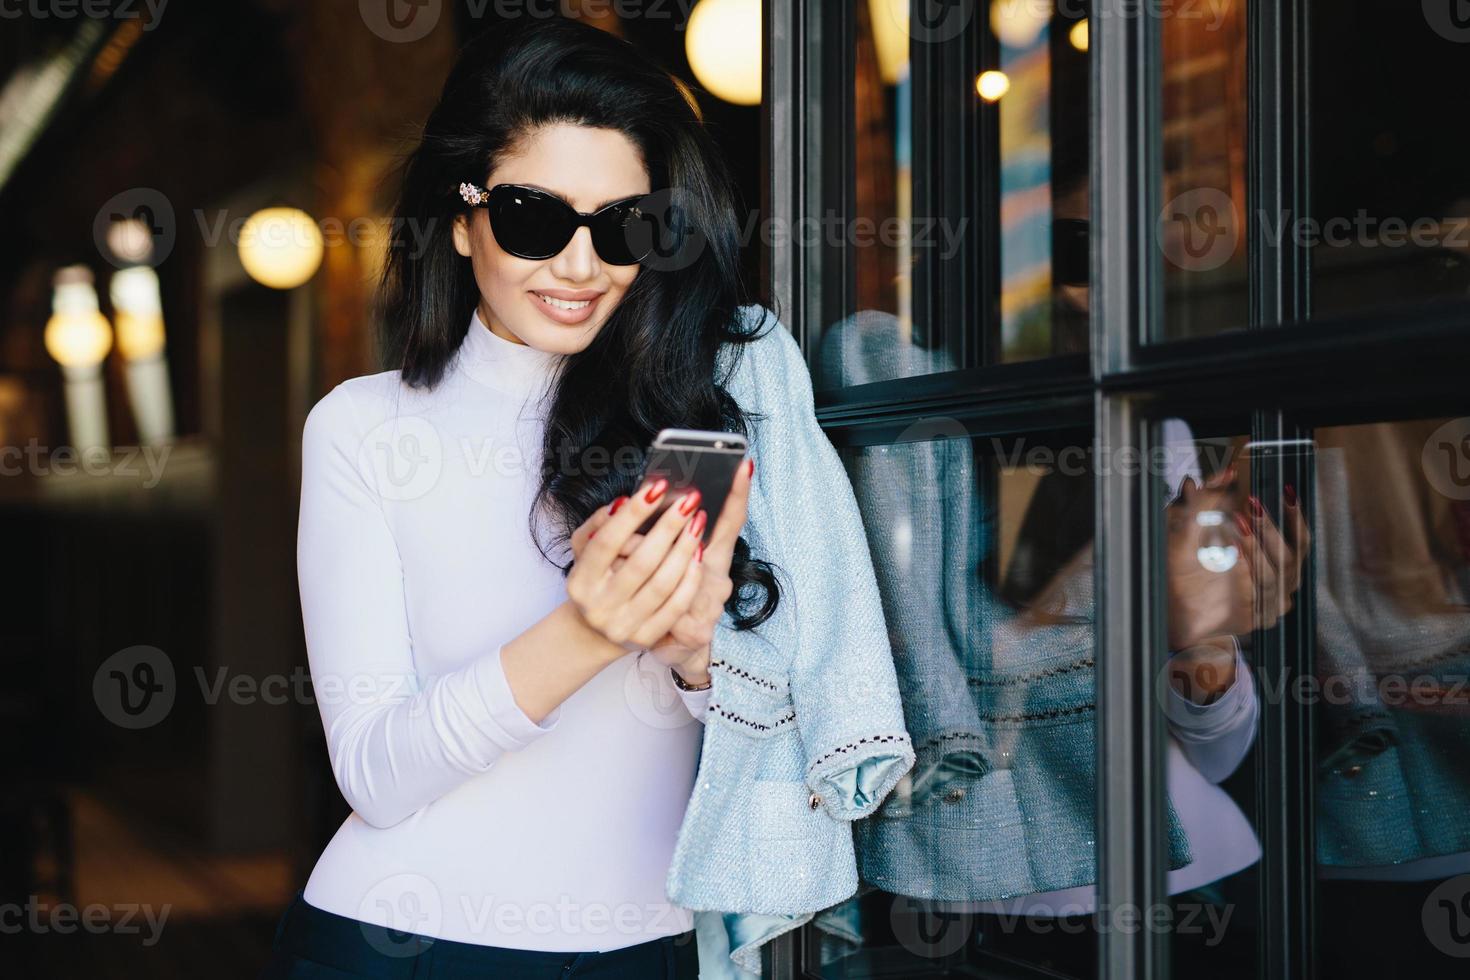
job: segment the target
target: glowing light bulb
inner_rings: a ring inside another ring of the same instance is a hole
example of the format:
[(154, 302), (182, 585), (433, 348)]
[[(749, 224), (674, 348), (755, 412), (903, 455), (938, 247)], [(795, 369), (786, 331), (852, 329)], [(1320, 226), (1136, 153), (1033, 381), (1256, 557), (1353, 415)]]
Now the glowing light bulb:
[(762, 17), (760, 0), (700, 0), (691, 13), (685, 32), (686, 52), (691, 68), (702, 86), (722, 100), (741, 105), (758, 105), (761, 100), (761, 50)]
[(989, 102), (995, 102), (1005, 95), (1010, 86), (1009, 78), (1004, 72), (996, 70), (988, 70), (980, 74), (976, 81), (976, 90), (981, 98)]
[(240, 231), (239, 253), (242, 264), (251, 277), (262, 284), (275, 289), (291, 289), (303, 284), (315, 274), (323, 258), (324, 243), (320, 228), (307, 213), (296, 208), (276, 207), (258, 211), (249, 217)]

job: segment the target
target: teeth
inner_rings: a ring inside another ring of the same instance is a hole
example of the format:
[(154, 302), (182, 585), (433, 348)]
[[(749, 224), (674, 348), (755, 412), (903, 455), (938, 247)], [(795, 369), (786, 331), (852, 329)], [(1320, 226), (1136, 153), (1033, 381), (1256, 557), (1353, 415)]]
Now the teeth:
[(542, 301), (549, 305), (559, 309), (571, 311), (579, 310), (584, 308), (590, 304), (592, 300), (568, 301), (547, 296), (543, 294), (536, 294)]

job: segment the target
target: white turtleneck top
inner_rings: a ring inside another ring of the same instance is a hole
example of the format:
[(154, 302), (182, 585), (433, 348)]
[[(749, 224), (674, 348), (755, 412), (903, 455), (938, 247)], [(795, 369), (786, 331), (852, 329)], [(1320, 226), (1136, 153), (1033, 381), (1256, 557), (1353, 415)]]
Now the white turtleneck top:
[(306, 644), (333, 772), (353, 811), (321, 855), (304, 890), (307, 903), (340, 915), (438, 938), (521, 949), (587, 951), (619, 948), (692, 928), (692, 913), (667, 901), (664, 881), (694, 780), (708, 692), (682, 693), (654, 658), (633, 652), (608, 665), (537, 724), (518, 707), (500, 662), (500, 648), (566, 600), (565, 578), (534, 546), (528, 521), (541, 459), (542, 397), (562, 356), (497, 337), (476, 315), (444, 378), (432, 391), (410, 389), (394, 370), (344, 381), (313, 406), (304, 427), (297, 559)]

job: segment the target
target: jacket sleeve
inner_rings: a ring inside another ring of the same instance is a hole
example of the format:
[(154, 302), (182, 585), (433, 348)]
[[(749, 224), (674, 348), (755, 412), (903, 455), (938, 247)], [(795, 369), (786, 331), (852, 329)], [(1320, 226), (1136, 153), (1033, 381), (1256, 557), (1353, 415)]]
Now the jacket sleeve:
[(783, 588), (778, 617), (786, 606), (784, 641), (791, 643), (789, 682), (796, 719), (806, 757), (806, 782), (834, 818), (852, 820), (870, 815), (914, 763), (914, 752), (905, 725), (892, 651), (864, 526), (847, 472), (815, 417), (812, 383), (805, 359), (788, 328), (767, 311), (766, 334), (752, 345), (759, 353), (754, 374), (764, 417), (757, 422), (754, 449), (759, 493), (768, 504), (772, 534), (763, 535), (775, 564)]
[(312, 407), (303, 430), (301, 495), (297, 547), (298, 579), (310, 671), (336, 782), (357, 815), (374, 827), (395, 825), (473, 776), (488, 770), (502, 753), (518, 749), (557, 726), (560, 705), (537, 725), (516, 704), (501, 664), (499, 645), (455, 672), (423, 679), (417, 675), (403, 588), (403, 570), (394, 537), (385, 516), (349, 389), (341, 384)]

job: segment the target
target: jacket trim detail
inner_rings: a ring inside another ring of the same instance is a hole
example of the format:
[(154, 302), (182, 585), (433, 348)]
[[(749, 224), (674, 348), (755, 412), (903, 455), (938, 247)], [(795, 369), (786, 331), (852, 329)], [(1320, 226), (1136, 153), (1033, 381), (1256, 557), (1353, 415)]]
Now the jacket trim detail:
[(992, 679), (986, 678), (968, 678), (969, 685), (978, 687), (1009, 686), (1028, 683), (1095, 667), (1095, 661), (1092, 657), (1046, 669), (1033, 673)]
[(709, 667), (721, 669), (732, 675), (740, 677), (775, 693), (780, 693), (780, 686), (773, 681), (751, 673), (743, 668), (730, 665), (726, 660), (710, 660)]
[(707, 710), (729, 720), (749, 727), (755, 730), (765, 732), (788, 726), (795, 721), (795, 713), (793, 709), (769, 724), (758, 722), (740, 716), (718, 704), (711, 702)]
[(908, 743), (911, 739), (907, 733), (864, 736), (853, 742), (838, 746), (816, 758), (808, 767), (808, 772), (815, 770), (828, 760), (854, 750), (865, 744), (902, 743)]

